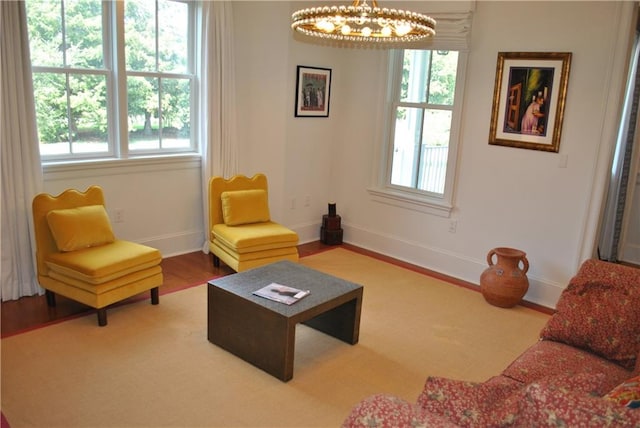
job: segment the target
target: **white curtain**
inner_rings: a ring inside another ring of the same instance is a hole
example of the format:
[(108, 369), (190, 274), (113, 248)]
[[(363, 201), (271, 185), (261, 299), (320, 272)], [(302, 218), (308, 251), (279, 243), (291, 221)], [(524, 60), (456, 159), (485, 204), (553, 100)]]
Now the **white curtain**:
[(31, 202), (34, 196), (41, 191), (43, 182), (37, 135), (25, 3), (12, 2), (0, 2), (0, 136), (1, 182), (0, 212), (1, 222), (0, 236), (1, 240), (0, 295), (2, 301), (10, 300), (43, 292), (37, 282), (34, 257), (35, 249), (32, 223)]
[(238, 172), (236, 129), (235, 81), (235, 61), (233, 41), (233, 17), (231, 1), (202, 1), (201, 6), (199, 33), (201, 38), (199, 71), (200, 81), (199, 92), (200, 96), (199, 105), (200, 118), (199, 129), (199, 140), (202, 150), (202, 197), (204, 213), (204, 224), (205, 238), (203, 250), (208, 253), (209, 226), (208, 221), (208, 181), (213, 176), (230, 177)]

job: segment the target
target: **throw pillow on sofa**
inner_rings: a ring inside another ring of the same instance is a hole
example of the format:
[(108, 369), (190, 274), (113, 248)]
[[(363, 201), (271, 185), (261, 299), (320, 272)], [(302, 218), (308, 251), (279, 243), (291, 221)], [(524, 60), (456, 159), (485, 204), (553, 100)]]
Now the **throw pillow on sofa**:
[(640, 413), (640, 375), (632, 378), (624, 382), (615, 388), (604, 397), (606, 399), (627, 407), (638, 410)]
[(543, 339), (558, 341), (593, 352), (630, 370), (634, 369), (640, 345), (640, 287), (636, 286), (621, 287), (602, 281), (582, 281), (571, 283), (563, 292), (557, 304), (557, 311), (540, 333)]
[(551, 387), (542, 382), (530, 384), (527, 388), (525, 396), (521, 403), (521, 407), (516, 426), (541, 428), (546, 427), (556, 428), (561, 426), (566, 427), (638, 427), (640, 423), (640, 411), (627, 408), (598, 397), (594, 397), (587, 394), (570, 391), (565, 391)]

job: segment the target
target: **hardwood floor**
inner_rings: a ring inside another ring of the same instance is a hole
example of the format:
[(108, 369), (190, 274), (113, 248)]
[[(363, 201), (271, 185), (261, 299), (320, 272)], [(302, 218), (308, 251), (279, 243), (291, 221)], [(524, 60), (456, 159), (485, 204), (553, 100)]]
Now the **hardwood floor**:
[[(56, 306), (52, 308), (47, 305), (45, 295), (25, 297), (12, 301), (2, 302), (0, 308), (0, 333), (2, 337), (43, 325), (93, 311), (95, 310), (82, 304), (60, 296), (56, 296)], [(213, 267), (212, 256), (199, 251), (163, 259), (162, 263), (164, 282), (160, 289), (160, 295), (186, 287), (203, 283), (214, 277), (234, 273), (223, 262), (219, 268)], [(298, 246), (300, 257), (331, 248), (318, 241)], [(124, 303), (144, 299), (149, 299), (149, 293), (145, 293), (123, 301)]]
[[(67, 299), (62, 296), (56, 296), (56, 307), (49, 307), (43, 295), (26, 297), (13, 301), (2, 302), (0, 308), (0, 336), (4, 337), (9, 335), (91, 312), (95, 310), (77, 302)], [(218, 269), (213, 266), (211, 255), (195, 252), (163, 259), (162, 263), (164, 282), (160, 289), (160, 295), (191, 286), (201, 284), (214, 277), (232, 274), (233, 270), (227, 267), (223, 262)], [(478, 291), (478, 285), (451, 277), (383, 255), (348, 244), (341, 244), (342, 247), (356, 252), (449, 282), (453, 284)], [(298, 246), (300, 258), (336, 247), (322, 244), (319, 240)], [(528, 302), (522, 302), (521, 305), (548, 313), (553, 313), (551, 309)], [(121, 302), (126, 303), (150, 298), (149, 293), (144, 293)]]

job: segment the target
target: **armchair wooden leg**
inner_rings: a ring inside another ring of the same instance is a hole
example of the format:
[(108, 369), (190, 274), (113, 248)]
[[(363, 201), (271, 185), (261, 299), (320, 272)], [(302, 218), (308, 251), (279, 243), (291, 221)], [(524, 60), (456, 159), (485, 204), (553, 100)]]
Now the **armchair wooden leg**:
[(156, 305), (159, 304), (159, 287), (155, 287), (150, 290), (151, 296), (151, 301), (152, 305)]
[(99, 308), (98, 310), (97, 308), (98, 325), (102, 327), (107, 325), (107, 315), (106, 308)]
[(56, 306), (56, 302), (55, 295), (52, 291), (48, 290), (45, 290), (45, 293), (47, 304), (50, 307), (54, 307)]
[(213, 255), (213, 263), (214, 267), (219, 268), (220, 266), (220, 261), (219, 257), (214, 254)]

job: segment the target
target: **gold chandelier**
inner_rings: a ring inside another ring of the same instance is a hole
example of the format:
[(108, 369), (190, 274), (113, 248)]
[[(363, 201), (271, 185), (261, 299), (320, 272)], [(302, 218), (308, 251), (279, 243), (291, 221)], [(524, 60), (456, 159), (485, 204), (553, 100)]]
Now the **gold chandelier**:
[(435, 35), (435, 29), (436, 21), (430, 17), (419, 13), (395, 9), (379, 8), (376, 0), (371, 0), (372, 6), (367, 5), (367, 0), (354, 0), (351, 6), (326, 6), (302, 9), (293, 13), (291, 27), (297, 31), (306, 35), (325, 39), (352, 42), (411, 42)]

